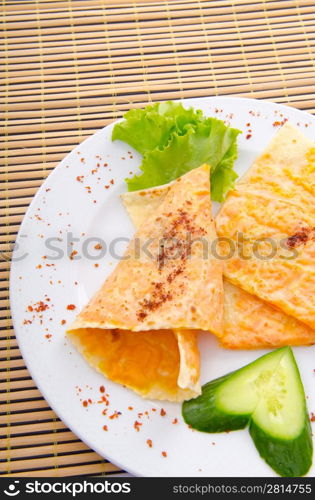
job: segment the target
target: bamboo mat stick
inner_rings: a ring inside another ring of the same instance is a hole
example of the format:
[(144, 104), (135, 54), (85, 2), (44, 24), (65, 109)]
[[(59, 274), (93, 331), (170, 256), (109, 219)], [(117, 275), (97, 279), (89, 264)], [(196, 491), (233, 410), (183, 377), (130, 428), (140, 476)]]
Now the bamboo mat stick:
[[(14, 426), (17, 424), (29, 425), (27, 424), (34, 422), (38, 423), (39, 421), (52, 420), (55, 418), (55, 413), (50, 409), (48, 410), (38, 411), (26, 412), (22, 414), (20, 413), (11, 413), (9, 419), (7, 415), (0, 415), (0, 425), (7, 425), (8, 419), (14, 433)], [(24, 450), (24, 456), (30, 455), (28, 450)], [(15, 455), (11, 455), (12, 459)], [(12, 390), (11, 386), (9, 390)]]
[[(46, 422), (39, 422), (24, 424), (23, 423), (8, 427), (1, 427), (0, 431), (1, 431), (0, 435), (4, 437), (13, 434), (13, 435), (20, 434), (29, 434), (33, 433), (34, 434), (38, 432), (51, 432), (52, 428), (52, 421)], [(57, 420), (54, 424), (53, 428), (56, 430), (61, 429), (65, 427), (62, 422)]]
[[(42, 56), (52, 56), (63, 54), (67, 55), (72, 49), (71, 40), (66, 41), (60, 42), (60, 46), (56, 45), (51, 47), (42, 46), (41, 51)], [(279, 44), (294, 44), (301, 41), (305, 43), (305, 34), (300, 32), (290, 33), (285, 32), (279, 35), (273, 33), (274, 41)], [(212, 47), (228, 47), (237, 40), (237, 32), (229, 35), (225, 34), (217, 35), (208, 35)], [(24, 42), (20, 47), (16, 46), (10, 50), (10, 57), (13, 62), (21, 60), (30, 56), (34, 58), (38, 57), (34, 52), (34, 48), (28, 48)], [(93, 40), (89, 43), (77, 44), (76, 47), (78, 53), (86, 51), (86, 47), (97, 56), (99, 52), (106, 51), (107, 45), (104, 41), (104, 37), (99, 40)], [(187, 36), (176, 36), (176, 43), (182, 48), (204, 42), (204, 36), (190, 32)], [(115, 54), (120, 48), (125, 53), (126, 49), (137, 49), (137, 39), (131, 40), (128, 38), (122, 41), (120, 36), (116, 41), (109, 39)], [(169, 40), (165, 40), (165, 34), (160, 38), (148, 39), (144, 39), (142, 43), (147, 49), (159, 47), (159, 49), (164, 48), (169, 48)], [(262, 46), (269, 43), (270, 34), (265, 32), (263, 37), (257, 37), (249, 38), (248, 42), (248, 46)], [(310, 29), (309, 39), (314, 39), (314, 34)], [(46, 61), (52, 58), (45, 57)], [(3, 54), (0, 50), (0, 54), (3, 58)]]
[[(86, 10), (86, 4), (89, 8), (93, 6), (108, 5), (109, 8), (114, 8), (117, 6), (121, 7), (128, 6), (128, 0), (85, 0), (85, 4), (82, 4), (82, 0), (71, 0), (71, 4), (72, 8)], [(69, 1), (63, 0), (41, 0), (40, 4), (41, 10), (46, 11), (51, 11), (51, 9), (57, 9), (58, 11), (62, 8), (69, 9)], [(12, 6), (12, 10), (24, 11), (24, 6), (27, 10), (31, 9), (28, 3), (18, 7), (16, 4), (19, 0), (7, 0), (6, 4), (6, 8)], [(159, 5), (162, 3), (157, 0), (140, 0), (136, 3), (141, 4), (154, 4)], [(174, 3), (181, 4), (189, 3), (190, 0), (174, 0)], [(248, 2), (248, 0), (239, 0), (242, 2)], [(31, 7), (34, 8), (34, 6), (31, 1)]]
[[(220, 23), (220, 27), (212, 27), (211, 17), (207, 23), (206, 19), (203, 24), (204, 29), (209, 29), (209, 39), (235, 39), (236, 35), (233, 21)], [(75, 32), (76, 39), (87, 46), (94, 44), (103, 43), (104, 39), (102, 26), (93, 30), (93, 37), (89, 31), (81, 30)], [(294, 25), (292, 19), (284, 23), (271, 23), (272, 30), (275, 37), (283, 35), (287, 37), (293, 35), (302, 35), (301, 28)], [(154, 40), (163, 41), (169, 30), (168, 26), (153, 26), (142, 30), (142, 40), (146, 44)], [(72, 39), (67, 32), (65, 34), (59, 33), (54, 34), (53, 41), (50, 34), (43, 34), (42, 39), (43, 48), (47, 49), (62, 46), (66, 44), (70, 44)], [(10, 42), (11, 50), (32, 48), (37, 41), (37, 36), (32, 34), (21, 37), (10, 37)], [(240, 27), (240, 33), (245, 36), (251, 38), (258, 38), (266, 36), (266, 29), (260, 24), (249, 26), (246, 24)], [(128, 41), (137, 35), (137, 29), (131, 29), (119, 30), (115, 29), (112, 33), (108, 32), (108, 40), (110, 43), (121, 42), (123, 36)], [(200, 35), (200, 28), (199, 24), (191, 24), (184, 26), (174, 26), (173, 30), (174, 34), (183, 36), (187, 34), (192, 37)], [(314, 20), (314, 15), (310, 14), (304, 21), (305, 28), (309, 27), (311, 33)], [(4, 46), (0, 39), (0, 47)]]
[[(114, 10), (114, 12), (119, 13), (133, 12), (129, 2), (109, 1), (105, 2), (108, 11)], [(153, 1), (150, 2), (143, 0), (144, 5), (141, 5), (142, 2), (137, 2), (137, 9), (140, 15), (142, 11), (146, 12), (150, 12), (154, 11), (159, 13), (163, 2)], [(191, 9), (192, 2), (187, 0), (181, 1), (173, 1), (169, 6), (170, 12), (180, 9)], [(74, 15), (82, 16), (81, 11), (87, 11), (86, 6), (82, 7), (82, 3), (76, 2), (71, 2), (71, 9), (73, 9)], [(224, 3), (214, 0), (203, 1), (203, 7), (222, 8), (226, 10)], [(253, 10), (257, 9), (256, 4), (253, 9), (252, 1), (248, 0), (239, 0), (237, 6), (238, 11), (243, 11), (248, 5)], [(290, 2), (283, 0), (284, 1), (279, 0), (270, 2), (270, 6), (273, 7), (290, 6)], [(97, 14), (98, 10), (97, 9), (93, 10), (91, 6), (100, 7), (101, 2), (91, 2), (88, 0), (88, 12)], [(61, 6), (69, 10), (69, 3), (64, 2), (63, 4), (56, 4), (56, 15), (61, 16), (59, 11)], [(300, 5), (310, 5), (310, 0), (301, 0)], [(116, 4), (119, 4), (114, 8), (112, 7)], [(46, 8), (42, 10), (46, 13)], [(18, 9), (22, 12), (23, 12), (23, 9)], [(49, 7), (49, 13), (51, 10)]]
[[(45, 410), (49, 407), (47, 403), (44, 399), (40, 399), (38, 400), (28, 401), (27, 406), (27, 408), (28, 412), (36, 411), (37, 410)], [(28, 413), (25, 411), (26, 409), (26, 405), (25, 401), (20, 401), (22, 402), (14, 402), (10, 403), (10, 413), (13, 414), (17, 412), (21, 414), (22, 414), (22, 419), (24, 413)], [(47, 442), (47, 436), (46, 436), (44, 441), (42, 440), (41, 442)], [(64, 439), (65, 441), (68, 439)], [(36, 443), (34, 442), (34, 444), (38, 444)], [(24, 446), (24, 444), (22, 445), (20, 446)]]
[[(314, 82), (314, 69), (310, 67), (308, 71), (298, 68), (295, 72), (291, 73), (290, 71), (278, 69), (273, 71), (272, 75), (262, 75), (262, 72), (252, 73), (252, 80), (258, 79), (261, 84), (266, 83), (274, 84), (281, 74), (290, 85), (292, 80), (303, 85), (304, 81)], [(53, 98), (64, 97), (69, 94), (71, 95), (72, 85), (70, 81), (64, 83), (60, 82), (50, 89), (46, 88), (46, 96)], [(108, 87), (107, 79), (102, 80), (100, 78), (85, 81), (84, 88), (86, 96), (90, 93), (96, 93), (105, 92)], [(182, 74), (182, 81), (203, 83), (207, 82), (212, 78), (210, 69), (208, 67), (206, 73), (195, 76), (192, 72), (191, 76)], [(38, 95), (40, 91), (37, 84), (33, 84), (28, 88), (22, 90), (18, 90), (11, 93), (12, 98), (20, 96), (29, 97), (34, 99), (34, 95)], [(135, 85), (136, 81), (141, 89), (141, 76), (139, 75), (128, 79), (117, 80), (117, 84), (123, 82), (127, 88)], [(231, 74), (229, 78), (225, 75), (218, 75), (215, 79), (223, 85), (232, 85), (234, 81)], [(171, 84), (176, 84), (176, 78), (168, 78), (165, 74), (159, 78), (161, 85), (168, 87)], [(246, 84), (246, 79), (243, 75), (238, 78), (238, 84)], [(148, 81), (153, 80), (156, 76), (148, 75)], [(0, 96), (3, 95), (0, 91)]]
[[(95, 59), (80, 61), (80, 71), (82, 75), (91, 72), (95, 75), (95, 71), (110, 70), (110, 64), (118, 67), (118, 71), (124, 71), (135, 72), (135, 62), (137, 62), (137, 57), (131, 57), (114, 61), (108, 62), (108, 59), (100, 60), (95, 65)], [(185, 64), (197, 70), (199, 69), (198, 64), (207, 64), (209, 67), (209, 56), (203, 54), (190, 51), (178, 55), (182, 68)], [(150, 58), (146, 58), (146, 64), (149, 71), (156, 72), (161, 71), (160, 67), (164, 67), (169, 68), (171, 54), (166, 54), (163, 59), (160, 55), (152, 54)], [(268, 64), (275, 65), (274, 49), (270, 49), (270, 55), (267, 57), (265, 53), (261, 53), (263, 57), (257, 57), (255, 53), (248, 53), (247, 58), (248, 64), (252, 66), (257, 64), (256, 70)], [(230, 54), (230, 58), (225, 55), (213, 55), (212, 62), (214, 68), (219, 67), (227, 69), (227, 64), (236, 67), (240, 70), (239, 59), (236, 54)], [(24, 80), (34, 77), (38, 80), (41, 73), (37, 66), (33, 65), (34, 69), (25, 65), (16, 72), (14, 65), (10, 70), (10, 74), (12, 79), (21, 75), (21, 71), (28, 71), (23, 76)], [(42, 71), (46, 78), (52, 77), (57, 78), (60, 74), (60, 69), (56, 63), (47, 63)], [(281, 55), (281, 60), (282, 64), (290, 65), (301, 65), (302, 61), (293, 54), (290, 53), (285, 55)], [(72, 73), (73, 69), (70, 63), (66, 67), (66, 61), (64, 61), (62, 66), (64, 75)], [(312, 61), (308, 60), (303, 64), (312, 65)], [(1, 82), (5, 83), (6, 79)], [(302, 53), (301, 49), (298, 53)]]
[[(144, 93), (149, 90), (153, 93), (156, 101), (165, 100), (178, 99), (181, 92), (183, 97), (193, 97), (197, 90), (201, 97), (209, 95), (209, 87), (203, 88), (197, 85), (192, 84), (185, 86), (185, 90), (179, 92), (175, 85), (169, 85), (167, 90), (161, 90), (159, 86), (150, 87), (145, 86), (140, 90)], [(272, 98), (277, 99), (281, 91), (280, 85), (276, 90), (273, 85), (253, 84), (257, 98)], [(113, 98), (109, 97), (91, 97), (82, 97), (81, 104), (82, 108), (86, 107), (90, 109), (92, 105), (100, 102), (104, 105), (109, 104)], [(229, 88), (221, 88), (221, 95), (248, 95), (247, 86), (241, 86), (233, 86), (234, 92)], [(301, 100), (304, 98), (314, 98), (314, 84), (310, 80), (307, 85), (303, 86), (303, 95), (299, 96)], [(63, 103), (66, 105), (65, 110), (75, 107), (77, 101), (73, 98), (69, 98)], [(296, 85), (288, 88), (288, 95), (299, 95), (300, 87)], [(41, 106), (36, 102), (28, 102), (23, 104), (26, 109), (37, 109)], [(47, 108), (54, 108), (58, 101), (46, 101)], [(67, 123), (66, 121), (58, 124), (57, 128), (69, 127), (73, 123)], [(18, 104), (8, 104), (7, 109), (13, 111), (18, 108)], [(139, 95), (130, 95), (132, 104), (134, 100), (139, 99)], [(87, 120), (86, 124), (89, 126), (94, 121)], [(51, 129), (52, 124), (48, 122), (46, 126)], [(85, 118), (85, 114), (81, 114), (81, 119)], [(68, 120), (73, 120), (73, 118), (68, 116)], [(170, 92), (170, 87), (174, 88)], [(265, 90), (266, 87), (270, 89)], [(117, 99), (119, 102), (119, 95)]]
[[(306, 25), (314, 13), (313, 9), (302, 7), (297, 8), (287, 10), (281, 15), (282, 10), (273, 11), (271, 16), (269, 15), (270, 22), (275, 28), (279, 28), (290, 25), (291, 22), (296, 20), (300, 12)], [(204, 22), (207, 28), (212, 28), (213, 33), (220, 33), (220, 29), (232, 31), (235, 27), (232, 11), (230, 8), (230, 13), (214, 12), (203, 10), (203, 16)], [(129, 20), (120, 15), (118, 24), (115, 19), (109, 17), (107, 9), (107, 15), (108, 33), (110, 37), (133, 36), (136, 30), (135, 26)], [(170, 16), (175, 33), (184, 33), (188, 28), (195, 29), (200, 23), (198, 9), (193, 9), (190, 17), (175, 17)], [(264, 25), (261, 18), (253, 12), (238, 15), (238, 23), (241, 30), (251, 33), (258, 30), (262, 31)], [(99, 14), (94, 20), (93, 32), (85, 22), (74, 23), (73, 27), (75, 34), (84, 34), (92, 39), (103, 31), (102, 26), (102, 19)], [(157, 19), (152, 18), (149, 22), (142, 23), (142, 33), (145, 39), (146, 35), (162, 33), (166, 31), (167, 21), (162, 17), (156, 15)], [(55, 22), (46, 27), (43, 41), (47, 40), (49, 35), (62, 35), (65, 37), (69, 36), (69, 31), (63, 23)], [(26, 37), (34, 36), (34, 31), (23, 22), (24, 29), (21, 33), (16, 29), (8, 32), (8, 37), (15, 42), (19, 35)], [(11, 28), (12, 24), (6, 15), (7, 26)]]
[[(208, 25), (208, 29), (214, 29), (214, 32), (219, 32), (221, 27), (228, 31), (225, 32), (234, 31), (235, 27), (235, 22), (231, 15), (227, 16), (204, 15), (204, 22)], [(299, 11), (296, 9), (295, 11), (288, 13), (284, 17), (280, 15), (269, 18), (272, 26), (276, 27), (286, 27), (292, 24), (300, 24)], [(265, 27), (260, 17), (254, 15), (249, 19), (238, 19), (238, 25), (241, 33), (256, 29), (263, 30)], [(130, 22), (124, 23), (123, 21), (118, 24), (108, 24), (108, 33), (111, 38), (114, 33), (119, 37), (130, 34), (134, 34), (135, 30), (133, 27), (130, 32)], [(172, 25), (174, 30), (186, 30), (199, 25), (198, 19), (190, 18), (184, 18), (180, 19), (172, 18)], [(156, 21), (152, 20), (149, 26), (145, 25), (141, 28), (143, 33), (159, 32), (163, 31), (168, 33), (169, 23), (161, 19)], [(69, 31), (68, 27), (61, 26), (59, 27), (51, 27), (45, 30), (45, 35), (50, 37), (58, 35), (62, 36), (69, 35)], [(89, 25), (78, 25), (74, 27), (74, 32), (76, 36), (82, 34), (85, 36), (91, 34), (91, 30)], [(314, 11), (306, 12), (300, 10), (305, 25), (312, 24), (314, 17)], [(93, 33), (104, 32), (104, 28), (102, 24), (94, 24)], [(34, 29), (23, 29), (23, 37), (31, 37), (34, 33)], [(11, 38), (15, 39), (18, 31), (8, 31), (8, 38), (11, 42)]]
[[(27, 147), (31, 144), (33, 146), (42, 146), (42, 142), (39, 138), (39, 134), (20, 134), (16, 137), (12, 136), (12, 141), (5, 138), (0, 142), (2, 148), (6, 143), (8, 151), (11, 148), (16, 148), (18, 144), (22, 148)], [(58, 142), (58, 144), (67, 144), (73, 143), (77, 141), (80, 135), (78, 131), (60, 131), (56, 132), (47, 132), (46, 143), (47, 141), (47, 146)], [(89, 130), (85, 130), (86, 137), (90, 136), (95, 130), (93, 128)]]
[(49, 468), (41, 470), (30, 471), (24, 472), (16, 472), (13, 474), (7, 474), (7, 477), (12, 477), (10, 476), (19, 477), (57, 477), (80, 475), (79, 476), (87, 475), (87, 476), (104, 474), (117, 471), (119, 470), (119, 468), (107, 462), (102, 463), (94, 464), (90, 464), (78, 466), (58, 467), (58, 469), (54, 468)]
[[(32, 197), (19, 197), (21, 198), (10, 199), (10, 204), (11, 208), (13, 206), (24, 205), (25, 208), (27, 208), (32, 199)], [(7, 207), (8, 203), (9, 202), (5, 199), (0, 199), (0, 207)]]
[[(52, 435), (51, 433), (35, 434), (26, 434), (19, 436), (10, 435), (10, 443), (12, 448), (17, 447), (21, 447), (22, 450), (25, 447), (29, 447), (41, 445), (49, 445), (51, 450), (53, 445), (54, 449), (58, 444), (66, 444), (67, 442), (71, 442), (80, 443), (75, 435), (72, 432), (64, 430), (59, 430)], [(36, 456), (36, 453), (33, 455)]]
[[(11, 30), (17, 30), (22, 29), (20, 21), (23, 21), (23, 29), (37, 28), (37, 25), (30, 15), (27, 19), (23, 19), (23, 15), (14, 17), (6, 15), (8, 28)], [(204, 15), (212, 15), (215, 22), (227, 16), (231, 17), (231, 7), (223, 3), (217, 8), (212, 2), (209, 7), (203, 6)], [(273, 8), (267, 10), (270, 17), (278, 15), (285, 16), (292, 13), (292, 4), (291, 0), (281, 0), (278, 2), (271, 2)], [(249, 20), (257, 15), (257, 12), (261, 12), (261, 4), (259, 2), (251, 4), (250, 12), (247, 5), (236, 5), (235, 8), (237, 15), (240, 20), (244, 19)], [(132, 9), (115, 9), (115, 14), (109, 12), (107, 16), (107, 23), (113, 23), (123, 21), (134, 21), (134, 10)], [(73, 21), (74, 26), (79, 25), (88, 25), (95, 24), (99, 19), (99, 9), (93, 11), (89, 11), (89, 15), (82, 16), (72, 9)], [(40, 18), (42, 28), (57, 27), (55, 26), (64, 25), (64, 15), (57, 13), (53, 17), (42, 12)], [(186, 9), (173, 9), (170, 7), (172, 17), (181, 17), (181, 23), (184, 17), (191, 19), (195, 17), (199, 17), (197, 9), (192, 10), (191, 5), (187, 5)], [(161, 11), (157, 4), (156, 9), (149, 11), (145, 9), (143, 11), (137, 9), (141, 21), (147, 21), (154, 20)], [(313, 0), (300, 0), (300, 7), (302, 14), (314, 12)], [(168, 5), (172, 6), (172, 2)]]
[[(88, 451), (86, 452), (81, 452), (80, 454), (62, 455), (59, 454), (56, 459), (58, 466), (66, 466), (84, 463), (85, 462), (98, 462), (101, 460), (100, 456), (96, 453), (92, 451)], [(50, 457), (44, 457), (32, 458), (28, 457), (17, 461), (11, 461), (10, 465), (11, 471), (15, 470), (36, 469), (42, 469), (51, 466), (52, 458)]]
[[(229, 38), (235, 37), (235, 24), (233, 20), (222, 22), (218, 25), (213, 25), (213, 20), (212, 16), (204, 16), (203, 28), (210, 31), (209, 35), (213, 36), (225, 34)], [(299, 16), (298, 12), (295, 16), (286, 16), (286, 22), (277, 22), (277, 18), (271, 19), (270, 24), (275, 35), (301, 33), (301, 27), (296, 25)], [(102, 24), (94, 26), (92, 38), (89, 26), (79, 26), (75, 31), (76, 40), (84, 41), (86, 45), (93, 43), (97, 40), (104, 40), (103, 34), (104, 29)], [(260, 19), (253, 19), (249, 25), (247, 21), (243, 22), (239, 21), (239, 32), (244, 36), (252, 38), (266, 35), (266, 30), (265, 26)], [(142, 28), (142, 39), (161, 39), (169, 34), (169, 26), (165, 21), (165, 25), (155, 24), (147, 28)], [(52, 33), (42, 35), (42, 44), (50, 47), (57, 46), (72, 39), (69, 35), (69, 31), (65, 29), (64, 33), (53, 33), (53, 40)], [(115, 26), (108, 30), (108, 39), (111, 43), (117, 41), (121, 41), (122, 37), (129, 38), (138, 34), (136, 28), (128, 29), (131, 26), (128, 23), (126, 29), (119, 29)], [(29, 35), (24, 30), (22, 41), (20, 37), (9, 37), (10, 41), (10, 46), (14, 50), (19, 44), (22, 48), (26, 48), (27, 43), (37, 42), (38, 37), (34, 35), (32, 30)], [(174, 34), (184, 34), (187, 32), (192, 35), (196, 33), (200, 34), (200, 25), (191, 22), (186, 25), (177, 25), (173, 23)], [(303, 15), (303, 22), (305, 30), (309, 27), (310, 32), (312, 30), (314, 21), (314, 13)], [(0, 47), (3, 46), (0, 39)], [(282, 16), (279, 20), (283, 20)]]
[[(52, 450), (51, 445), (49, 444), (39, 446), (17, 449), (12, 449), (10, 453), (12, 459), (22, 459), (30, 456), (43, 455), (50, 455)], [(66, 453), (70, 453), (84, 451), (88, 451), (89, 449), (84, 443), (80, 442), (71, 442), (69, 443), (63, 443), (61, 444), (57, 443), (55, 449), (57, 454)], [(6, 451), (0, 451), (0, 460), (4, 460), (6, 457)]]
[[(27, 69), (28, 64), (32, 69), (37, 63), (38, 55), (34, 54), (30, 55), (18, 55), (10, 58), (9, 66), (20, 69)], [(154, 58), (164, 56), (169, 57), (172, 51), (172, 46), (166, 44), (162, 46), (158, 45), (149, 47), (143, 47), (143, 59)], [(278, 52), (285, 54), (295, 54), (301, 52), (305, 45), (305, 40), (299, 40), (291, 41), (288, 42), (284, 41), (278, 43)], [(213, 42), (213, 52), (218, 55), (223, 54), (238, 54), (239, 48), (235, 45), (235, 41), (230, 41), (226, 43), (222, 42)], [(112, 49), (112, 58), (120, 58), (123, 60), (133, 58), (133, 60), (138, 59), (138, 48), (124, 48), (123, 46)], [(69, 60), (69, 53), (65, 52), (51, 54), (46, 54), (43, 60), (44, 66), (55, 65), (58, 63), (62, 65)], [(98, 58), (103, 56), (105, 48), (98, 51), (85, 50), (79, 53), (77, 57), (78, 63), (83, 60), (93, 58)], [(192, 50), (196, 51), (206, 49), (205, 42), (197, 42), (195, 43), (184, 43), (180, 45), (180, 50), (192, 53)], [(267, 40), (261, 43), (255, 43), (254, 46), (256, 55), (264, 55), (273, 51), (273, 47), (270, 47), (270, 42)], [(6, 64), (6, 60), (2, 57), (0, 60), (0, 65)], [(310, 45), (314, 46), (314, 41), (312, 36)], [(253, 45), (249, 42), (249, 46)]]
[[(6, 375), (5, 376), (7, 380), (13, 379), (17, 379), (28, 378), (30, 377), (28, 370), (25, 368), (23, 368), (19, 370), (13, 370), (7, 371)], [(0, 346), (1, 348), (1, 344), (0, 342)]]
[(6, 328), (2, 330), (1, 330), (0, 334), (0, 338), (8, 338), (6, 337), (10, 335), (14, 336), (14, 331), (12, 327), (8, 325), (10, 324), (7, 321)]
[[(26, 390), (36, 388), (34, 381), (31, 379), (16, 380), (12, 380), (8, 379), (3, 382), (0, 383), (0, 391), (5, 391), (8, 389), (11, 391), (19, 390), (21, 389)], [(0, 416), (0, 425), (4, 423)], [(7, 416), (5, 416), (6, 421), (7, 420)], [(34, 419), (35, 421), (35, 416)]]

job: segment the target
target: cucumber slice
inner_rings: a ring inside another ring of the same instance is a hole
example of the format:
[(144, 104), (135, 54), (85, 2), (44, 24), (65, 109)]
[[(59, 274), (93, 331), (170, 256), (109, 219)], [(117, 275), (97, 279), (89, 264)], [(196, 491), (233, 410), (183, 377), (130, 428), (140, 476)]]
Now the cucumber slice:
[(195, 429), (206, 432), (219, 432), (244, 428), (249, 422), (250, 417), (258, 403), (259, 395), (259, 391), (255, 384), (256, 379), (264, 370), (269, 371), (273, 371), (279, 362), (285, 348), (283, 348), (266, 355), (260, 358), (254, 362), (238, 370), (205, 384), (202, 388), (202, 394), (196, 398), (183, 403), (182, 410), (184, 420)]
[(272, 469), (281, 476), (286, 477), (297, 477), (304, 476), (308, 471), (312, 464), (313, 448), (311, 434), (311, 429), (309, 419), (306, 412), (304, 424), (299, 435), (292, 439), (285, 440), (273, 437), (263, 430), (252, 420), (249, 426), (249, 432), (260, 455)]
[(206, 432), (221, 432), (245, 428), (249, 423), (249, 430), (256, 447), (260, 454), (273, 469), (282, 476), (301, 476), (307, 472), (312, 462), (312, 442), (310, 425), (306, 405), (304, 391), (297, 366), (291, 348), (285, 347), (268, 354), (240, 369), (203, 386), (201, 395), (197, 398), (183, 403), (182, 411), (185, 422), (198, 430)]
[(202, 388), (202, 394), (196, 398), (184, 402), (182, 406), (182, 414), (185, 422), (195, 429), (200, 431), (213, 433), (241, 429), (247, 426), (249, 421), (250, 413), (243, 412), (230, 414), (226, 409), (222, 409), (217, 403), (217, 393), (221, 386), (227, 382), (228, 382), (233, 373), (231, 373), (206, 384)]
[(250, 416), (255, 409), (263, 392), (266, 391), (266, 387), (287, 348), (283, 348), (267, 354), (242, 368), (234, 372), (233, 376), (230, 375), (227, 382), (217, 389), (216, 403), (223, 412), (235, 414), (244, 413)]
[(304, 391), (297, 365), (291, 349), (287, 348), (276, 369), (270, 377), (269, 384), (266, 385), (266, 390), (262, 391), (262, 395), (252, 415), (249, 428), (250, 434), (262, 458), (281, 476), (296, 477), (306, 474), (311, 465), (313, 451), (312, 447), (311, 428), (306, 405)]

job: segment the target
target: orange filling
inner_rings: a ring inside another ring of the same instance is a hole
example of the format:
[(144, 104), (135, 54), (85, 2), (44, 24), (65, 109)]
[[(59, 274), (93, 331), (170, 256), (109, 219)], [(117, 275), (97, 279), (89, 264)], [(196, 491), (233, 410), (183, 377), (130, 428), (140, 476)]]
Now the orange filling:
[(111, 380), (131, 388), (143, 394), (148, 393), (153, 387), (174, 395), (178, 390), (178, 379), (180, 364), (180, 358), (177, 340), (172, 330), (157, 330), (138, 332), (133, 332), (126, 330), (107, 330), (86, 328), (73, 331), (75, 336), (79, 338), (83, 349), (83, 354), (90, 363)]

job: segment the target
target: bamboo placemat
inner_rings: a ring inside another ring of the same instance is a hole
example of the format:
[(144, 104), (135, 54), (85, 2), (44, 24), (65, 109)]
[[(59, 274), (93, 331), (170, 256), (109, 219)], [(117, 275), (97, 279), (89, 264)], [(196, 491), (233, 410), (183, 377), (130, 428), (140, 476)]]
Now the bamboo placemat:
[(22, 218), (35, 192), (53, 168), (74, 146), (133, 106), (143, 106), (151, 101), (213, 95), (236, 95), (268, 99), (315, 112), (315, 17), (314, 0), (278, 0), (192, 1), (188, 0), (123, 2), (115, 0), (69, 0), (7, 1), (2, 4), (3, 34), (1, 41), (1, 97), (4, 130), (1, 152), (3, 163), (1, 178), (2, 195), (0, 201), (1, 218), (0, 309), (0, 442), (0, 473), (21, 476), (53, 476), (86, 475), (113, 473), (119, 470), (91, 450), (69, 431), (48, 406), (30, 377), (19, 351), (10, 319), (8, 285), (11, 248)]

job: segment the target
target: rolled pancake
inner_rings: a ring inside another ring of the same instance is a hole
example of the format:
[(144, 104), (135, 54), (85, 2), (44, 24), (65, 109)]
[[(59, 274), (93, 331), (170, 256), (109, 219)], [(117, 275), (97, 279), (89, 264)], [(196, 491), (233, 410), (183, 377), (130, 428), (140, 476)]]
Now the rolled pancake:
[(235, 285), (273, 305), (287, 314), (315, 329), (315, 230), (314, 226), (315, 214), (315, 145), (298, 130), (289, 124), (285, 124), (276, 135), (262, 155), (258, 158), (246, 174), (229, 194), (216, 219), (217, 230), (220, 237), (228, 238), (238, 244), (241, 235), (246, 243), (243, 248), (243, 255), (238, 252), (224, 262), (224, 275)]
[(181, 401), (196, 396), (200, 393), (199, 371), (199, 357), (196, 332), (202, 330), (220, 333), (223, 323), (223, 292), (221, 263), (204, 252), (204, 243), (210, 246), (216, 235), (214, 224), (211, 213), (209, 167), (204, 165), (189, 172), (174, 182), (163, 200), (136, 233), (119, 263), (100, 289), (78, 316), (68, 331), (69, 336), (89, 363), (109, 378), (134, 390), (144, 397)]
[[(224, 324), (223, 333), (219, 338), (221, 345), (226, 348), (235, 349), (276, 348), (288, 345), (310, 345), (315, 343), (315, 331), (303, 323), (275, 308), (253, 295), (230, 283), (227, 279), (223, 279), (224, 299)], [(173, 183), (163, 186), (125, 193), (121, 196), (125, 207), (134, 225), (138, 227), (151, 216), (151, 212), (161, 203)]]

